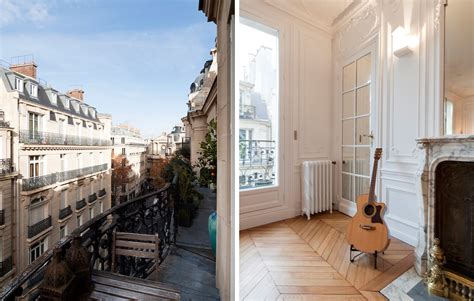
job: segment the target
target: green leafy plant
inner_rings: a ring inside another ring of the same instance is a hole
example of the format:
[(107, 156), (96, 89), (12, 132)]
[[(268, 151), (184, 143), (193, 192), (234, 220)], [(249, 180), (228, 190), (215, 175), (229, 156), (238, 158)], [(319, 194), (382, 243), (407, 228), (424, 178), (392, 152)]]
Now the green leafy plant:
[(195, 189), (196, 175), (189, 160), (185, 158), (179, 153), (175, 153), (163, 170), (163, 177), (166, 181), (172, 183), (176, 174), (177, 178), (177, 187), (179, 194), (179, 198), (180, 204), (194, 204), (194, 199), (202, 199), (202, 195)]
[(216, 184), (217, 180), (217, 123), (213, 118), (208, 124), (208, 131), (205, 137), (204, 141), (202, 141), (200, 145), (201, 149), (201, 154), (196, 165), (200, 169), (199, 178), (199, 183), (204, 186), (208, 186), (210, 184)]

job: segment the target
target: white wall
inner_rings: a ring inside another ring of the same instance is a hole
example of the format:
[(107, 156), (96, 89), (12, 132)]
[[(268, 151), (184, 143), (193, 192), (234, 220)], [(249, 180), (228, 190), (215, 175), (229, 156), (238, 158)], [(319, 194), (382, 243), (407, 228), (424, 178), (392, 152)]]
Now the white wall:
[[(339, 74), (344, 60), (372, 44), (377, 48), (376, 72), (376, 93), (371, 97), (376, 103), (374, 133), (375, 137), (373, 146), (382, 147), (384, 152), (379, 173), (378, 186), (378, 198), (387, 204), (386, 220), (392, 235), (412, 245), (416, 245), (418, 237), (419, 202), (417, 181), (418, 155), (416, 138), (439, 135), (442, 128), (439, 76), (439, 57), (437, 32), (439, 28), (440, 8), (438, 1), (386, 1), (367, 2), (357, 13), (348, 16), (338, 24), (333, 43), (335, 76), (334, 80), (335, 92), (341, 84)], [(392, 33), (399, 25), (408, 30), (413, 40), (412, 53), (401, 57), (394, 56), (392, 47), (393, 43)], [(340, 134), (340, 99), (336, 91), (334, 101), (335, 114), (334, 125)], [(335, 152), (340, 158), (340, 135), (336, 135), (333, 142)], [(338, 177), (338, 199), (340, 196), (340, 181)]]
[[(280, 146), (281, 186), (276, 190), (240, 192), (241, 229), (299, 215), (301, 210), (300, 179), (301, 160), (327, 158), (337, 160), (335, 194), (337, 203), (341, 196), (340, 176), (341, 164), (341, 72), (345, 62), (369, 49), (373, 51), (375, 65), (372, 98), (374, 102), (372, 126), (374, 133), (373, 147), (383, 147), (384, 153), (380, 166), (377, 191), (378, 199), (384, 201), (388, 208), (386, 219), (392, 235), (415, 246), (418, 238), (420, 200), (417, 183), (419, 157), (416, 138), (440, 135), (443, 127), (441, 94), (442, 50), (440, 44), (443, 13), (441, 0), (432, 1), (426, 0), (363, 1), (353, 10), (341, 17), (328, 33), (288, 14), (263, 1), (241, 0), (241, 15), (278, 29), (280, 33), (281, 76), (280, 80), (282, 112)], [(399, 25), (408, 30), (411, 40), (412, 53), (401, 57), (394, 57), (392, 33)], [(298, 140), (293, 140), (293, 130), (298, 130)]]
[[(240, 192), (240, 228), (243, 229), (299, 215), (301, 210), (300, 175), (300, 168), (302, 160), (308, 160), (331, 157), (331, 142), (330, 138), (332, 134), (331, 123), (331, 38), (330, 34), (298, 19), (262, 1), (241, 0), (240, 5), (240, 15), (279, 30), (280, 48), (279, 78), (280, 82), (279, 167), (279, 186), (275, 188), (270, 188)], [(294, 131), (297, 131), (297, 139), (294, 141)]]

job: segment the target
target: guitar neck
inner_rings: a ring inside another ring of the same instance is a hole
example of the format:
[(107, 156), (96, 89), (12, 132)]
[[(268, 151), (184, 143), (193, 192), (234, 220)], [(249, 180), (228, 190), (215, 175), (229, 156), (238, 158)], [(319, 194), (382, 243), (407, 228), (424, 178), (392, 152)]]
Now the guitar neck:
[(375, 202), (375, 190), (376, 178), (378, 166), (378, 159), (375, 159), (374, 161), (372, 174), (371, 178), (369, 194), (368, 198), (368, 202), (370, 203)]

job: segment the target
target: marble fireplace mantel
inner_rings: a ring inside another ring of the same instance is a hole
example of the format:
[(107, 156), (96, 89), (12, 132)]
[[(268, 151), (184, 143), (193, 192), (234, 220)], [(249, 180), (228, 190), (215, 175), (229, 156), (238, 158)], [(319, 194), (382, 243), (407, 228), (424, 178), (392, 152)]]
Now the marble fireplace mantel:
[(427, 270), (427, 250), (431, 247), (434, 238), (435, 216), (435, 185), (436, 169), (439, 163), (446, 161), (474, 161), (474, 135), (458, 135), (454, 136), (448, 136), (417, 139), (419, 154), (419, 162), (417, 174), (418, 197), (419, 203), (419, 233), (418, 244), (415, 251), (416, 262), (415, 267), (418, 274), (423, 275)]

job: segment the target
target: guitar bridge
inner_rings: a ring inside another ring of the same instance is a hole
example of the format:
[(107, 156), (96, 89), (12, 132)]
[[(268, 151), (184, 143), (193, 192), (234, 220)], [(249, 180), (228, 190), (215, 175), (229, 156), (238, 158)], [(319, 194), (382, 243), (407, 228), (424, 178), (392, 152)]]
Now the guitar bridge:
[(369, 231), (371, 230), (375, 230), (375, 227), (374, 227), (370, 225), (361, 225), (363, 224), (359, 225), (361, 229)]

